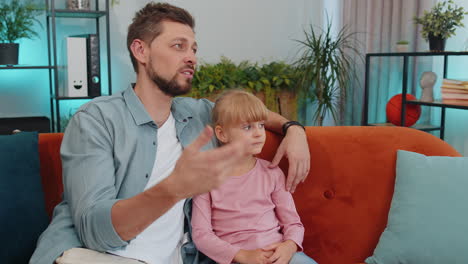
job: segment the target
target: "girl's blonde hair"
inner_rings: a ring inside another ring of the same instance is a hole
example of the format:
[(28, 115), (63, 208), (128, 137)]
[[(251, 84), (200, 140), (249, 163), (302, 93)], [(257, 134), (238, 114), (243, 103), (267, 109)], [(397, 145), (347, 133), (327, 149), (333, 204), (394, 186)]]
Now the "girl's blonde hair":
[(212, 111), (212, 121), (214, 126), (218, 125), (223, 126), (230, 126), (240, 122), (253, 122), (267, 119), (268, 110), (261, 100), (249, 92), (237, 89), (233, 89), (224, 92), (219, 96), (215, 102), (215, 105)]

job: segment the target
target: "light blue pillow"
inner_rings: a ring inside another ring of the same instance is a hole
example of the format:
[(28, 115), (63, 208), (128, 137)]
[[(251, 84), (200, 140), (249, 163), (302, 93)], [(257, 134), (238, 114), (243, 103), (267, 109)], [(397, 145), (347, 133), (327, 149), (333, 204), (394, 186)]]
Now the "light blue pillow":
[(417, 153), (399, 150), (397, 154), (396, 179), (394, 192), (388, 219), (387, 226), (381, 236), (373, 255), (365, 260), (367, 264), (394, 264), (398, 263), (423, 264), (438, 264), (442, 263), (459, 264), (468, 264), (468, 157), (453, 157), (427, 156)]

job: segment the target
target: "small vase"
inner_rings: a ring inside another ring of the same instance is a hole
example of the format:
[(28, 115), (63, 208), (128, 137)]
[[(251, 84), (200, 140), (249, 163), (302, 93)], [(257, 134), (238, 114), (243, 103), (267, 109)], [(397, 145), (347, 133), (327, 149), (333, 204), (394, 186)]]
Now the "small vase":
[(396, 52), (402, 53), (403, 52), (408, 52), (408, 46), (410, 45), (406, 44), (396, 44)]
[(430, 51), (436, 52), (440, 52), (445, 50), (445, 45), (446, 39), (444, 39), (440, 36), (434, 36), (431, 34), (428, 35), (429, 45)]
[(90, 10), (90, 1), (88, 0), (67, 0), (67, 9), (74, 10)]

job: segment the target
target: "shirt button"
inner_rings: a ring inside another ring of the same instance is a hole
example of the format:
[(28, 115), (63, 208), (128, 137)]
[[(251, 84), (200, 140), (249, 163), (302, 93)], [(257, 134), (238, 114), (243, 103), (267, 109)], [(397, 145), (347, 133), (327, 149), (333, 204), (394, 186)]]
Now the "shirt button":
[(148, 178), (149, 176), (147, 173), (145, 177)]
[(153, 145), (156, 145), (155, 141), (153, 141)]

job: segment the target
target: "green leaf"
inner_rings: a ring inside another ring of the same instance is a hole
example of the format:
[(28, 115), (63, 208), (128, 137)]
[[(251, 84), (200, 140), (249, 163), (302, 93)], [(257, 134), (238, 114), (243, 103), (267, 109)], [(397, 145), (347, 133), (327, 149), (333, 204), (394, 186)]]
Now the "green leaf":
[(257, 82), (255, 86), (255, 90), (258, 92), (262, 90), (263, 86), (261, 82)]
[(42, 28), (42, 25), (36, 17), (44, 12), (44, 8), (30, 0), (16, 0), (6, 1), (2, 0), (0, 4), (0, 42), (12, 43), (22, 38), (31, 38), (38, 37), (38, 34), (32, 30), (34, 23), (38, 23)]
[(261, 81), (264, 85), (269, 86), (271, 86), (270, 81), (264, 78), (262, 78)]

